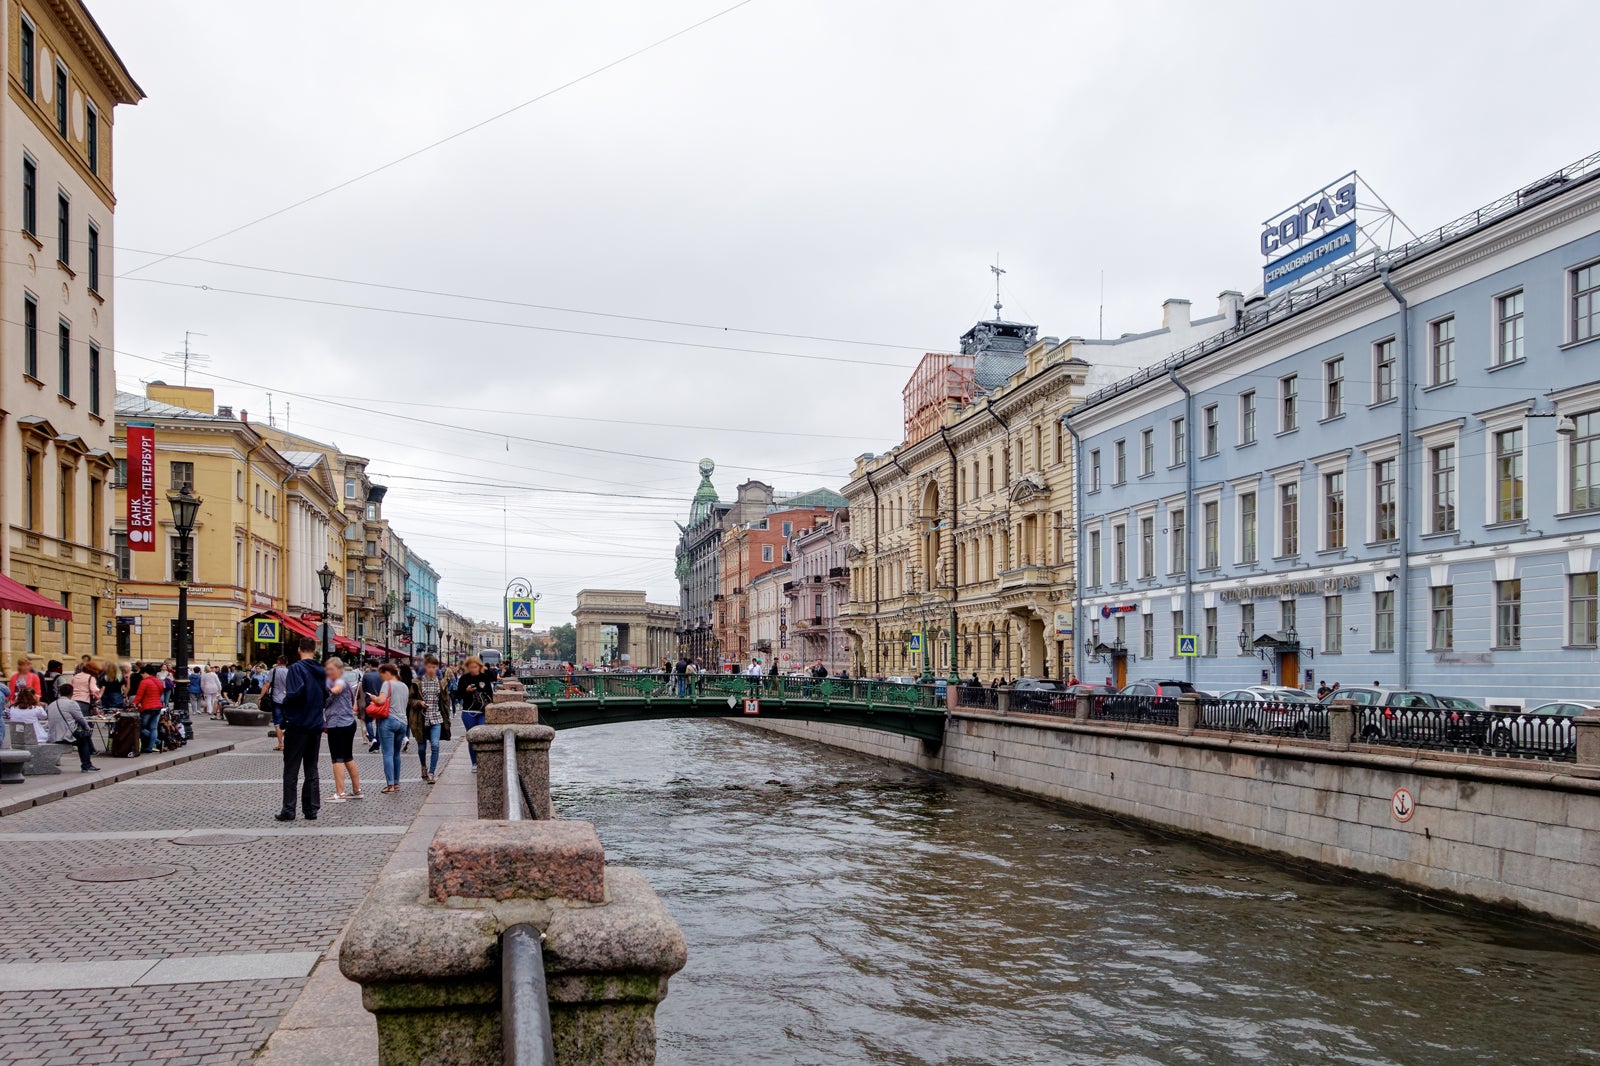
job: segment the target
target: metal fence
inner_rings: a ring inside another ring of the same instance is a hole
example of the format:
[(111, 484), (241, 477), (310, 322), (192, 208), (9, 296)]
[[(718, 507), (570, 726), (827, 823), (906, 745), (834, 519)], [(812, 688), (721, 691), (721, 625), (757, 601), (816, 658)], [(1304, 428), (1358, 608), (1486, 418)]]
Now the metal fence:
[(1327, 706), (1320, 704), (1207, 699), (1200, 702), (1197, 728), (1236, 733), (1299, 737), (1325, 740), (1329, 738), (1329, 716)]
[(744, 674), (710, 673), (683, 676), (658, 670), (620, 673), (578, 673), (554, 676), (531, 676), (524, 681), (530, 696), (546, 699), (666, 699), (757, 698), (765, 700), (900, 706), (909, 708), (944, 709), (947, 682), (941, 679), (921, 684), (832, 677), (818, 678), (807, 675), (764, 675), (758, 678)]
[(1103, 721), (1146, 724), (1161, 724), (1174, 726), (1178, 724), (1177, 698), (1126, 694), (1092, 695), (1089, 717), (1091, 721)]
[(1050, 715), (1069, 718), (1075, 716), (1076, 704), (1076, 697), (1060, 690), (1040, 689), (1011, 690), (1009, 697), (1009, 709), (1016, 712)]
[(1572, 718), (1558, 715), (1431, 708), (1361, 707), (1357, 709), (1353, 739), (1364, 743), (1478, 754), (1574, 762), (1576, 755), (1576, 732)]

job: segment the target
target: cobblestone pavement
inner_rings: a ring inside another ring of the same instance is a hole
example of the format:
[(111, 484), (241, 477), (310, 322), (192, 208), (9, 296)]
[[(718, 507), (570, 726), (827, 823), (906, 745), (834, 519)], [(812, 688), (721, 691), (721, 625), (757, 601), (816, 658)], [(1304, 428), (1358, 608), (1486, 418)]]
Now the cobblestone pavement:
[[(0, 857), (8, 874), (0, 883), (7, 935), (0, 938), (0, 968), (14, 964), (325, 950), (333, 942), (427, 796), (414, 751), (407, 754), (402, 792), (385, 797), (379, 756), (357, 753), (367, 799), (323, 804), (318, 821), (277, 824), (282, 759), (263, 732), (203, 723), (200, 728), (244, 735), (236, 750), (177, 766), (0, 819)], [(305, 982), (303, 978), (109, 989), (0, 992), (0, 1061), (21, 1063), (248, 1062)], [(151, 864), (176, 869), (164, 876), (128, 881), (80, 881), (100, 868)], [(325, 754), (321, 768), (324, 797), (332, 792), (331, 772)], [(202, 838), (187, 845), (173, 842), (182, 835)], [(213, 833), (235, 842), (204, 842)]]

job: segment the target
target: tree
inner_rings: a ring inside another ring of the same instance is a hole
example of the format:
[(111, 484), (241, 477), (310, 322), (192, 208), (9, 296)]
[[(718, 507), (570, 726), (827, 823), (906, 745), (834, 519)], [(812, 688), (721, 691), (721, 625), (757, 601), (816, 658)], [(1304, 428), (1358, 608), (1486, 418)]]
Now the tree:
[(571, 623), (552, 627), (550, 632), (556, 643), (556, 655), (561, 661), (575, 662), (577, 657), (577, 637), (575, 625)]

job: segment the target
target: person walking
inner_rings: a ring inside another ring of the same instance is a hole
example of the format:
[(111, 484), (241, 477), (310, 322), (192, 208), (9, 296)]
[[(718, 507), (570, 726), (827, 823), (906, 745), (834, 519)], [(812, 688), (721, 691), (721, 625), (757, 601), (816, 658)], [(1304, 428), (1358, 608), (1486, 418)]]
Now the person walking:
[[(361, 790), (357, 766), (353, 753), (357, 726), (354, 707), (355, 688), (345, 678), (342, 660), (331, 656), (324, 665), (327, 690), (324, 727), (331, 759), (335, 788), (330, 798), (332, 802), (364, 798)], [(349, 791), (346, 793), (346, 775), (349, 780)]]
[(219, 703), (223, 688), (223, 679), (215, 667), (208, 667), (200, 677), (200, 695), (206, 715), (212, 719), (218, 719), (222, 717), (220, 712)]
[(442, 728), (447, 709), (447, 693), (439, 673), (439, 663), (436, 657), (430, 654), (424, 660), (423, 674), (415, 679), (413, 689), (422, 702), (422, 713), (416, 725), (417, 750), (421, 767), (421, 775), (425, 783), (434, 783), (439, 759)]
[(93, 733), (81, 708), (81, 704), (72, 695), (72, 682), (67, 679), (61, 679), (61, 696), (51, 703), (46, 710), (47, 742), (74, 746), (79, 754), (81, 772), (97, 772), (98, 768), (92, 764), (93, 746)]
[(160, 668), (156, 663), (146, 663), (135, 694), (133, 709), (138, 711), (140, 716), (139, 728), (141, 740), (140, 754), (148, 754), (159, 750), (159, 725), (165, 697), (165, 687), (159, 676)]
[(269, 693), (272, 701), (273, 722), (276, 730), (278, 743), (274, 750), (284, 751), (284, 731), (282, 721), (282, 704), (286, 697), (289, 671), (286, 658), (280, 655), (275, 665), (269, 673), (267, 685), (264, 691), (264, 699)]
[(358, 707), (364, 719), (366, 736), (369, 743), (368, 753), (378, 752), (380, 748), (377, 732), (378, 719), (366, 713), (366, 708), (370, 700), (382, 692), (383, 680), (379, 672), (379, 662), (374, 659), (367, 659), (366, 669), (361, 678)]
[(385, 662), (378, 668), (382, 683), (380, 692), (369, 705), (369, 716), (377, 717), (377, 734), (381, 747), (386, 783), (383, 793), (398, 792), (401, 779), (401, 758), (407, 733), (407, 707), (411, 692), (399, 679), (399, 669), (393, 663)]
[[(465, 662), (464, 671), (458, 680), (456, 696), (461, 708), (461, 718), (464, 733), (472, 729), (485, 723), (486, 709), (492, 698), (492, 690), (482, 662), (477, 656), (471, 656)], [(468, 747), (473, 773), (477, 772), (476, 753), (469, 743)]]
[[(295, 796), (298, 785), (302, 812), (307, 820), (316, 820), (321, 802), (318, 765), (322, 733), (325, 726), (326, 676), (323, 667), (314, 660), (317, 644), (313, 638), (305, 637), (298, 642), (298, 661), (286, 669), (285, 696), (281, 705), (280, 732), (284, 757), (282, 806), (274, 818), (282, 823), (295, 819)], [(303, 771), (304, 783), (299, 780)]]

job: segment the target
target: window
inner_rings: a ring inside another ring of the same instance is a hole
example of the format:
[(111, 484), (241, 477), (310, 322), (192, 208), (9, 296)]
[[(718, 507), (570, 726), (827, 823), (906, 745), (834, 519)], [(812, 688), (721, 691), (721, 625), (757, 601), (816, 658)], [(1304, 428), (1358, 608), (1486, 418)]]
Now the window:
[(62, 464), (59, 471), (58, 488), (58, 538), (65, 541), (75, 540), (76, 529), (75, 522), (75, 499), (76, 479), (74, 467)]
[(36, 237), (38, 229), (37, 222), (37, 168), (33, 160), (25, 156), (23, 163), (23, 176), (22, 229), (27, 233)]
[(1440, 651), (1453, 649), (1453, 586), (1442, 586), (1431, 588), (1431, 607), (1430, 650)]
[(1153, 429), (1145, 429), (1140, 432), (1140, 477), (1147, 476), (1153, 473), (1154, 463)]
[(1220, 503), (1213, 501), (1202, 504), (1204, 569), (1215, 570), (1220, 566), (1220, 536), (1219, 521)]
[(1279, 503), (1280, 531), (1279, 556), (1290, 556), (1298, 554), (1299, 514), (1298, 483), (1292, 481), (1279, 485)]
[(42, 518), (43, 502), (42, 498), (43, 486), (42, 455), (29, 449), (26, 453), (24, 473), (24, 516), (26, 529), (39, 532)]
[(86, 105), (86, 146), (87, 166), (91, 173), (98, 174), (98, 151), (99, 147), (98, 118), (98, 112), (92, 103)]
[(1524, 305), (1523, 292), (1519, 290), (1496, 298), (1494, 305), (1496, 330), (1493, 358), (1493, 366), (1503, 366), (1521, 360), (1524, 355)]
[(1254, 655), (1253, 643), (1255, 636), (1255, 605), (1251, 603), (1243, 603), (1240, 610), (1241, 622), (1241, 637), (1243, 638), (1241, 654), (1248, 655)]
[(987, 492), (992, 493), (995, 487), (994, 478), (994, 459), (992, 454), (986, 457), (987, 483)]
[(1177, 656), (1179, 651), (1180, 637), (1184, 632), (1185, 627), (1184, 620), (1184, 613), (1181, 609), (1172, 611), (1172, 655)]
[(1298, 421), (1297, 395), (1298, 391), (1297, 375), (1290, 375), (1281, 379), (1279, 384), (1280, 410), (1280, 432), (1289, 432), (1297, 429)]
[(1089, 492), (1098, 492), (1101, 487), (1101, 457), (1099, 449), (1090, 451), (1089, 488)]
[(1323, 654), (1342, 654), (1343, 613), (1342, 608), (1342, 596), (1338, 595), (1324, 596), (1324, 627)]
[(1100, 586), (1102, 579), (1101, 536), (1100, 530), (1093, 530), (1089, 532), (1088, 547), (1089, 586), (1094, 587)]
[(101, 411), (101, 381), (100, 350), (97, 345), (90, 344), (88, 355), (89, 397), (89, 409), (92, 414), (99, 415)]
[(24, 90), (29, 99), (36, 99), (36, 82), (35, 63), (36, 59), (35, 30), (33, 24), (24, 16), (20, 21), (20, 75)]
[(68, 137), (68, 74), (66, 68), (58, 63), (55, 73), (55, 94), (56, 122), (58, 131), (63, 138)]
[(1523, 432), (1520, 428), (1501, 431), (1494, 434), (1495, 476), (1496, 487), (1495, 522), (1521, 521), (1525, 516)]
[(1393, 652), (1395, 648), (1394, 613), (1394, 591), (1379, 591), (1374, 593), (1374, 638), (1373, 651), (1378, 652)]
[(192, 487), (194, 483), (194, 463), (185, 461), (172, 461), (170, 465), (170, 486), (172, 490), (177, 491), (182, 489), (186, 486)]
[(1246, 445), (1253, 444), (1256, 440), (1256, 397), (1254, 391), (1247, 391), (1239, 396), (1240, 420), (1240, 445)]
[(1429, 361), (1429, 384), (1434, 386), (1452, 383), (1455, 379), (1455, 360), (1454, 356), (1455, 322), (1453, 317), (1446, 317), (1430, 324)]
[(1345, 474), (1342, 470), (1323, 475), (1324, 547), (1327, 551), (1345, 548)]
[(1575, 342), (1590, 339), (1600, 334), (1600, 261), (1570, 271), (1572, 295), (1571, 341)]
[(1432, 448), (1428, 452), (1430, 495), (1430, 532), (1437, 533), (1454, 531), (1456, 527), (1456, 449), (1453, 443)]
[(113, 536), (114, 551), (117, 579), (124, 582), (132, 580), (133, 575), (131, 557), (126, 532), (115, 532)]
[(1396, 472), (1397, 459), (1390, 458), (1377, 461), (1373, 464), (1374, 478), (1374, 537), (1376, 542), (1394, 541), (1397, 537)]
[(24, 310), (24, 371), (27, 376), (37, 379), (39, 374), (38, 357), (38, 309), (36, 300), (31, 296), (26, 296)]
[(365, 543), (365, 553), (368, 558), (375, 558), (378, 554), (378, 546), (376, 540), (369, 539)]
[(1203, 455), (1212, 456), (1218, 454), (1220, 445), (1220, 433), (1217, 404), (1206, 406), (1203, 411)]
[(1141, 615), (1142, 623), (1142, 639), (1143, 647), (1142, 654), (1146, 660), (1154, 657), (1154, 619), (1152, 613), (1146, 612)]
[(58, 193), (58, 261), (64, 265), (70, 265), (70, 247), (71, 235), (70, 212), (70, 199), (63, 193)]
[(1344, 386), (1343, 357), (1337, 357), (1327, 361), (1324, 365), (1324, 419), (1338, 418), (1343, 415)]
[(347, 477), (344, 483), (344, 499), (355, 499), (357, 492), (357, 482), (355, 478)]
[(1169, 547), (1170, 573), (1182, 573), (1187, 569), (1186, 546), (1186, 514), (1184, 509), (1178, 508), (1169, 511), (1169, 528), (1170, 534)]
[(1153, 517), (1144, 517), (1139, 520), (1140, 552), (1139, 577), (1148, 578), (1154, 576), (1154, 536)]
[(1113, 525), (1113, 566), (1114, 580), (1119, 583), (1126, 583), (1127, 577), (1126, 529), (1123, 524)]
[(92, 222), (88, 224), (87, 239), (87, 258), (88, 288), (94, 292), (98, 292), (100, 288), (99, 253), (99, 234), (97, 226)]
[(378, 521), (378, 508), (376, 503), (369, 502), (366, 507), (366, 521)]
[(58, 348), (59, 378), (58, 391), (61, 396), (71, 398), (71, 356), (70, 352), (71, 334), (70, 325), (64, 321), (58, 321)]
[(1204, 608), (1204, 656), (1209, 657), (1216, 657), (1218, 653), (1218, 613), (1215, 607)]
[(1569, 575), (1568, 622), (1568, 644), (1572, 646), (1595, 646), (1597, 642), (1597, 594), (1600, 590), (1600, 577), (1594, 571)]
[(114, 459), (114, 464), (113, 487), (120, 488), (126, 487), (127, 483), (127, 460), (124, 458)]
[(1181, 417), (1171, 420), (1171, 465), (1177, 466), (1187, 462), (1188, 455), (1187, 451), (1186, 424), (1185, 418)]
[(1257, 517), (1257, 494), (1253, 492), (1239, 493), (1240, 533), (1240, 563), (1254, 563), (1258, 556), (1257, 539), (1258, 524)]
[(1393, 337), (1379, 342), (1373, 346), (1373, 363), (1374, 367), (1373, 390), (1373, 404), (1381, 404), (1394, 400), (1396, 396), (1396, 342)]
[(1570, 507), (1572, 511), (1600, 510), (1600, 412), (1590, 412), (1575, 416), (1575, 433), (1568, 444), (1570, 463)]
[(1126, 477), (1126, 453), (1124, 440), (1117, 440), (1114, 445), (1113, 478), (1112, 485), (1120, 485), (1125, 483)]
[(1514, 579), (1495, 582), (1496, 619), (1495, 624), (1495, 649), (1517, 649), (1521, 647), (1521, 581)]
[(1280, 601), (1280, 610), (1282, 624), (1281, 628), (1287, 631), (1293, 631), (1297, 629), (1297, 605), (1295, 600), (1288, 599)]

